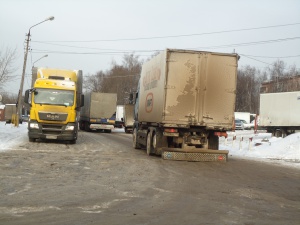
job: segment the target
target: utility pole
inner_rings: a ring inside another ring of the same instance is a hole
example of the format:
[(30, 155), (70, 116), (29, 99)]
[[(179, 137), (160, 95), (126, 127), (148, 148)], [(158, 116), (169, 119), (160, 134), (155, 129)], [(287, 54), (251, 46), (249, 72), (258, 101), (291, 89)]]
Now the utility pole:
[(23, 68), (21, 80), (19, 92), (17, 104), (17, 109), (15, 122), (15, 126), (19, 126), (20, 116), (21, 113), (22, 97), (24, 82), (25, 74), (27, 59), (28, 52), (29, 48), (30, 34), (31, 27), (32, 28), (40, 24), (49, 20), (54, 20), (54, 17), (52, 16), (43, 21), (34, 25), (29, 28), (29, 31), (27, 35), (26, 44), (25, 52), (24, 57)]

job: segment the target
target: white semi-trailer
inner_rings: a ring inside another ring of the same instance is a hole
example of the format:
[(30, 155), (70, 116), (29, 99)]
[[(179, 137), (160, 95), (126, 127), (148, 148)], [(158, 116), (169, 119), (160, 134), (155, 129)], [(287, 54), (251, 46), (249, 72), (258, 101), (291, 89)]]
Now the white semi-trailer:
[(135, 114), (135, 120), (133, 132), (133, 144), (134, 148), (146, 148), (149, 155), (154, 154), (161, 155), (165, 159), (196, 161), (227, 161), (228, 150), (218, 150), (219, 144), (219, 136), (226, 136), (228, 130), (232, 130), (233, 126), (236, 95), (237, 69), (239, 56), (235, 54), (216, 53), (199, 51), (167, 49), (147, 62), (143, 65), (138, 90), (136, 95)]

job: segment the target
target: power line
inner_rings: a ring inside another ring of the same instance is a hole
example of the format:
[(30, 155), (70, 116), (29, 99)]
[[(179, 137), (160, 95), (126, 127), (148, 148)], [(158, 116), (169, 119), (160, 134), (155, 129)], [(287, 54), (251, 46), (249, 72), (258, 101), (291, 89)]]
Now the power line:
[(223, 45), (216, 46), (204, 47), (197, 47), (196, 49), (202, 48), (211, 49), (220, 48), (235, 47), (239, 47), (253, 45), (263, 44), (267, 44), (276, 42), (289, 41), (300, 39), (300, 37), (294, 37), (290, 38), (277, 39), (261, 41), (251, 42), (239, 43), (235, 44)]
[[(157, 52), (158, 51), (163, 51), (161, 50), (115, 50), (111, 51), (93, 52), (80, 52), (60, 51), (46, 50), (34, 49), (34, 51), (41, 53), (47, 53), (66, 54), (78, 54), (89, 55), (87, 54), (93, 55), (91, 54), (98, 55), (100, 54), (105, 55), (117, 55), (124, 54), (132, 52), (149, 53)], [(242, 47), (252, 45), (268, 44), (273, 43), (287, 41), (291, 41), (300, 39), (300, 37), (290, 37), (292, 38), (287, 38), (268, 40), (252, 42), (248, 42), (233, 44), (214, 46), (202, 47), (190, 48), (187, 49), (214, 49), (221, 48), (238, 47)]]
[[(244, 55), (242, 56), (247, 56), (257, 58), (293, 58), (300, 57), (300, 55), (288, 56), (258, 56), (248, 55)], [(241, 53), (240, 55), (242, 55)]]
[(111, 39), (96, 40), (78, 41), (45, 41), (48, 42), (53, 42), (51, 43), (58, 42), (106, 42), (125, 41), (131, 41), (142, 40), (161, 39), (171, 38), (186, 37), (195, 36), (208, 35), (226, 33), (236, 32), (247, 31), (263, 29), (267, 29), (281, 27), (292, 26), (299, 25), (300, 23), (290, 23), (292, 24), (287, 24), (275, 25), (259, 27), (250, 28), (246, 28), (229, 30), (220, 31), (208, 32), (201, 33), (195, 34), (189, 34), (175, 35), (163, 36), (145, 37), (131, 38)]

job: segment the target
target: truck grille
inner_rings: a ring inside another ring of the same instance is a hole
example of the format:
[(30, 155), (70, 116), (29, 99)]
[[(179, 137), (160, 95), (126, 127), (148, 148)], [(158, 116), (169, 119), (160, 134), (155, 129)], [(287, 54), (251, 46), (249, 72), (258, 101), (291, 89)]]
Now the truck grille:
[(68, 114), (66, 113), (61, 113), (45, 112), (39, 112), (38, 115), (39, 113), (39, 117), (41, 120), (54, 121), (66, 121)]

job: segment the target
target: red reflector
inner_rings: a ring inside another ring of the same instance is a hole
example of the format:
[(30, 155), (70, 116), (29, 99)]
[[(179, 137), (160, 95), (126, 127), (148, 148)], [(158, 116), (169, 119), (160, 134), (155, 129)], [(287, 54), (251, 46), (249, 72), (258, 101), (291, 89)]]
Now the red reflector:
[(219, 161), (224, 160), (224, 156), (220, 156), (222, 155), (218, 156), (218, 159)]
[(172, 128), (169, 128), (165, 129), (165, 132), (173, 133), (177, 133), (179, 131), (176, 129)]

